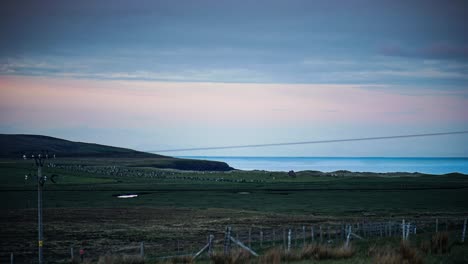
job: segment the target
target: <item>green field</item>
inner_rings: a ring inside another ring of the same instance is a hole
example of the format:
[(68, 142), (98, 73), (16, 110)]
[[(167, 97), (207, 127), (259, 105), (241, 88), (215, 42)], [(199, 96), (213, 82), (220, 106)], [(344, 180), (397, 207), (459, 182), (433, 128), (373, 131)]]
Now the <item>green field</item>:
[[(191, 172), (148, 168), (144, 162), (126, 159), (109, 165), (107, 160), (73, 160), (64, 160), (57, 161), (55, 168), (43, 167), (44, 175), (56, 175), (56, 183), (47, 182), (45, 186), (45, 207), (132, 207), (136, 206), (157, 207), (242, 209), (261, 212), (334, 215), (367, 214), (387, 215), (393, 214), (436, 213), (465, 213), (468, 209), (468, 176), (460, 174), (438, 175), (404, 174), (374, 174), (341, 172), (325, 173), (309, 171), (297, 173), (296, 177), (290, 177), (287, 173), (258, 171), (202, 172)], [(35, 175), (35, 168), (31, 161), (4, 161), (0, 162), (0, 175), (2, 182), (0, 189), (3, 200), (9, 202), (0, 204), (2, 208), (26, 208), (35, 206), (36, 184), (34, 177), (25, 180), (25, 174)], [(134, 193), (141, 194), (137, 199), (115, 199), (115, 194)]]
[[(429, 175), (406, 173), (383, 174), (367, 173), (354, 173), (343, 171), (328, 173), (313, 171), (297, 172), (295, 178), (283, 172), (249, 171), (207, 172), (158, 169), (152, 167), (153, 159), (113, 159), (72, 158), (54, 160), (55, 166), (44, 166), (43, 175), (56, 175), (56, 183), (46, 182), (44, 196), (45, 232), (46, 240), (50, 241), (45, 248), (46, 256), (57, 261), (66, 261), (70, 244), (80, 248), (80, 243), (86, 240), (86, 246), (94, 249), (92, 259), (96, 260), (102, 255), (131, 243), (146, 241), (160, 255), (164, 255), (160, 247), (166, 243), (174, 243), (184, 231), (184, 239), (195, 249), (206, 241), (207, 232), (222, 232), (226, 225), (233, 225), (244, 230), (250, 226), (269, 228), (297, 225), (325, 224), (329, 223), (365, 221), (413, 219), (461, 219), (468, 214), (468, 176), (463, 174)], [(0, 236), (3, 250), (0, 255), (19, 251), (18, 259), (33, 259), (35, 250), (37, 191), (35, 175), (36, 169), (32, 161), (0, 160), (0, 177), (2, 181), (0, 188), (0, 206), (5, 213), (0, 218), (3, 231)], [(370, 245), (368, 240), (358, 254), (361, 263), (370, 263), (370, 258), (364, 253)], [(138, 198), (126, 199), (117, 199), (118, 194), (139, 194)], [(466, 247), (456, 249), (462, 255), (466, 253)], [(443, 260), (449, 258), (439, 256)]]

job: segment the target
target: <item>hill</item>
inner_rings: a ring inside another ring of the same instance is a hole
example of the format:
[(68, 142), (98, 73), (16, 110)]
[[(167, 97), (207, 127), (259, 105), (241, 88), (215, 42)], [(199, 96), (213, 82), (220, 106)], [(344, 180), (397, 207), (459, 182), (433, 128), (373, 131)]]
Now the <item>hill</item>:
[(153, 161), (150, 166), (162, 168), (186, 170), (194, 170), (201, 171), (205, 170), (222, 171), (232, 170), (233, 169), (223, 162), (200, 160), (181, 159), (128, 149), (91, 143), (77, 142), (47, 136), (39, 135), (9, 134), (0, 134), (0, 158), (19, 159), (25, 154), (29, 155), (36, 153), (46, 152), (54, 154), (58, 157), (91, 158), (110, 158), (143, 159)]

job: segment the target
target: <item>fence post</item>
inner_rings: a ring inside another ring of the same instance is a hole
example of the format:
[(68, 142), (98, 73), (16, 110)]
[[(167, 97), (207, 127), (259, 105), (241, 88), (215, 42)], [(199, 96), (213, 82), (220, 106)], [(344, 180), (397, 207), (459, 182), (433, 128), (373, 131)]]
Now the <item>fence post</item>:
[(208, 252), (209, 256), (212, 256), (213, 250), (213, 243), (214, 235), (210, 234), (209, 237), (209, 243), (208, 241), (209, 245)]
[(405, 240), (405, 221), (403, 218), (402, 222), (402, 226), (401, 224), (402, 230), (402, 240)]
[(435, 230), (437, 234), (438, 232), (438, 218), (436, 218)]
[(260, 230), (260, 248), (264, 247), (263, 246), (263, 232), (264, 231)]
[(305, 226), (303, 226), (303, 248), (305, 246), (306, 242), (306, 233)]
[(410, 225), (412, 224), (408, 223), (406, 226), (405, 240), (408, 240), (410, 229)]
[(286, 249), (286, 232), (284, 228), (283, 229), (283, 248)]
[(314, 228), (315, 227), (311, 226), (311, 241), (312, 243), (315, 242)]
[(14, 255), (12, 252), (10, 255), (10, 264), (14, 264)]
[(272, 237), (273, 235), (273, 246), (277, 245), (276, 244), (276, 236), (275, 229), (273, 229), (272, 232), (273, 232)]
[(464, 221), (462, 235), (461, 242), (464, 243), (466, 231), (467, 220), (465, 217)]
[(227, 255), (230, 253), (230, 242), (231, 228), (229, 225), (226, 229), (225, 239), (224, 244), (224, 254)]
[(320, 238), (320, 243), (323, 243), (323, 234), (322, 225), (319, 226)]
[(248, 234), (248, 240), (249, 248), (251, 248), (251, 233), (252, 229), (250, 228), (249, 227)]
[(347, 232), (347, 236), (346, 240), (345, 247), (348, 247), (349, 246), (349, 242), (352, 230), (352, 228), (350, 224), (347, 229), (348, 229)]
[(70, 247), (70, 253), (71, 259), (73, 262), (74, 256), (74, 251), (73, 247)]
[(140, 255), (143, 259), (144, 257), (144, 242), (142, 241), (140, 245)]
[(329, 224), (327, 227), (327, 233), (328, 239), (330, 242), (331, 238), (331, 232)]
[(290, 252), (291, 244), (291, 229), (289, 229), (288, 232), (288, 241), (287, 248), (287, 252)]

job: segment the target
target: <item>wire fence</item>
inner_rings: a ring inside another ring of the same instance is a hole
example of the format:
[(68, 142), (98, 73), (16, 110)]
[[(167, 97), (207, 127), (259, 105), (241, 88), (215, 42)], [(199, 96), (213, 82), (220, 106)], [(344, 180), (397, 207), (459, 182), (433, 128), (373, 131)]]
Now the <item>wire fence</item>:
[[(350, 222), (301, 223), (281, 226), (264, 226), (260, 224), (249, 226), (232, 224), (228, 228), (232, 241), (227, 242), (227, 230), (207, 230), (206, 233), (195, 236), (186, 235), (182, 232), (178, 235), (168, 238), (160, 239), (156, 241), (123, 241), (102, 245), (98, 248), (88, 247), (86, 245), (76, 244), (69, 245), (65, 252), (54, 250), (47, 251), (48, 257), (63, 260), (80, 258), (80, 250), (84, 250), (84, 258), (88, 260), (96, 260), (105, 255), (128, 255), (139, 256), (151, 259), (162, 259), (186, 256), (192, 257), (203, 248), (207, 246), (206, 255), (210, 244), (209, 252), (225, 252), (227, 243), (229, 247), (234, 246), (238, 242), (254, 252), (263, 252), (269, 248), (276, 247), (286, 250), (294, 250), (313, 243), (339, 246), (352, 240), (363, 240), (395, 238), (406, 240), (410, 240), (417, 234), (433, 234), (439, 232), (451, 232), (456, 234), (457, 240), (464, 242), (467, 222), (466, 218), (395, 219), (393, 218), (388, 220), (384, 219), (370, 221), (366, 219), (361, 221), (357, 220)], [(19, 252), (3, 252), (0, 256), (0, 263), (36, 263), (32, 255), (26, 258)]]

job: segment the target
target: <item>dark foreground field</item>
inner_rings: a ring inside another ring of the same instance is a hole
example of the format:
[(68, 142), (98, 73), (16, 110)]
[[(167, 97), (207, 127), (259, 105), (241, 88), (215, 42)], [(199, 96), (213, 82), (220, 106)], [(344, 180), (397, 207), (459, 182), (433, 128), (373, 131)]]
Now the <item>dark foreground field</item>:
[[(403, 219), (417, 223), (422, 228), (418, 234), (412, 236), (416, 247), (420, 248), (420, 240), (430, 239), (430, 232), (435, 231), (435, 219), (439, 219), (441, 232), (447, 230), (453, 243), (459, 240), (462, 221), (468, 212), (468, 176), (459, 174), (441, 175), (428, 175), (401, 173), (391, 174), (350, 173), (344, 171), (332, 173), (300, 172), (293, 178), (286, 173), (257, 171), (205, 172), (193, 172), (155, 169), (150, 166), (151, 162), (131, 159), (112, 160), (96, 159), (55, 160), (55, 166), (43, 168), (46, 175), (57, 174), (56, 184), (47, 181), (44, 194), (45, 256), (50, 263), (69, 261), (70, 246), (77, 250), (82, 247), (86, 248), (88, 259), (97, 261), (99, 257), (105, 255), (137, 254), (141, 240), (145, 242), (145, 255), (154, 260), (158, 257), (178, 254), (193, 253), (205, 244), (210, 233), (215, 235), (221, 244), (224, 228), (229, 225), (238, 230), (243, 242), (249, 229), (253, 230), (252, 243), (259, 243), (259, 229), (270, 237), (275, 229), (277, 244), (283, 243), (282, 230), (323, 225), (324, 229), (329, 226), (336, 228), (345, 224), (354, 224), (384, 221), (399, 223)], [(2, 213), (0, 217), (0, 246), (2, 259), (14, 251), (18, 263), (29, 263), (36, 260), (36, 189), (34, 179), (25, 180), (25, 174), (33, 174), (35, 170), (31, 162), (2, 160), (0, 164), (0, 175), (2, 182), (0, 193)], [(359, 249), (355, 259), (359, 263), (371, 263), (373, 257), (367, 254), (367, 249), (375, 243), (379, 244), (391, 243), (396, 247), (399, 242), (398, 235), (386, 238), (369, 237), (364, 241), (354, 241), (355, 247)], [(467, 255), (466, 246), (455, 245), (452, 252), (455, 256), (448, 254), (425, 258), (427, 263), (451, 263)], [(135, 193), (140, 197), (129, 199), (118, 199), (115, 195)], [(274, 245), (271, 241), (264, 245), (254, 245), (258, 250), (264, 252)], [(335, 237), (333, 246), (343, 243)]]

